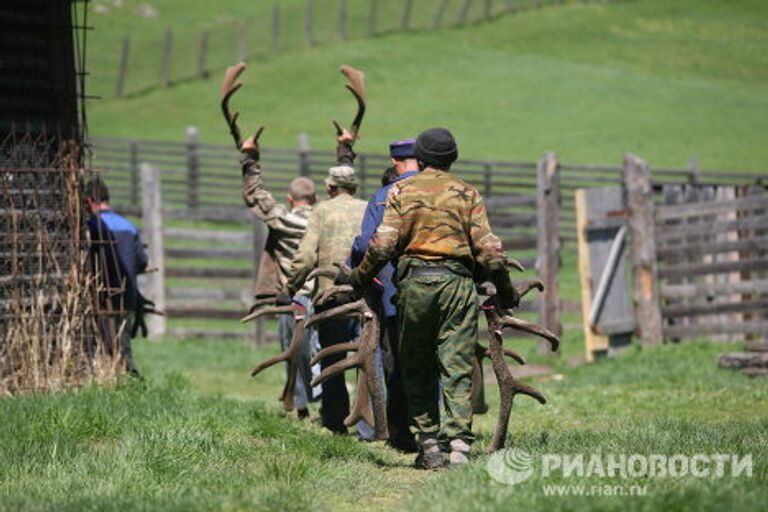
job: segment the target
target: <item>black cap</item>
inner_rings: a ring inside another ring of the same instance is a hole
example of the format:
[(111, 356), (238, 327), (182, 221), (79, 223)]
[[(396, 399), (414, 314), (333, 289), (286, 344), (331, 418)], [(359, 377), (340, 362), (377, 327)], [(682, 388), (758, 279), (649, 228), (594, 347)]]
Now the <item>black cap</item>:
[(415, 157), (429, 166), (441, 169), (449, 169), (452, 163), (457, 159), (458, 155), (457, 145), (453, 136), (447, 129), (441, 128), (432, 128), (421, 133), (416, 140), (415, 149)]

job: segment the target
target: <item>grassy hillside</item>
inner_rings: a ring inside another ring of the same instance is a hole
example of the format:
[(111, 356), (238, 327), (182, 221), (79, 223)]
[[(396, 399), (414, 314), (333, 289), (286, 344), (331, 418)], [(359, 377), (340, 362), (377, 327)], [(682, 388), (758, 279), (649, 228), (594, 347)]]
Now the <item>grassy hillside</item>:
[[(148, 380), (144, 383), (130, 383), (111, 389), (87, 389), (78, 392), (0, 399), (0, 510), (177, 510), (374, 511), (385, 510), (486, 511), (527, 510), (675, 510), (679, 511), (762, 510), (768, 498), (768, 409), (768, 381), (754, 381), (736, 373), (716, 369), (715, 358), (724, 349), (721, 344), (691, 343), (631, 351), (622, 358), (571, 369), (562, 360), (554, 362), (559, 376), (535, 381), (550, 400), (544, 407), (527, 398), (516, 399), (510, 432), (513, 444), (537, 457), (546, 453), (603, 454), (752, 454), (754, 466), (752, 477), (714, 479), (690, 477), (642, 479), (537, 477), (515, 486), (497, 484), (488, 477), (483, 450), (491, 436), (498, 399), (492, 385), (488, 387), (491, 414), (477, 417), (474, 463), (465, 468), (430, 474), (410, 468), (412, 457), (399, 454), (377, 443), (367, 444), (328, 434), (315, 425), (280, 417), (276, 398), (283, 378), (283, 368), (273, 368), (254, 380), (247, 377), (250, 366), (268, 353), (234, 342), (136, 342), (136, 358)], [(591, 485), (648, 485), (647, 497), (545, 497), (542, 487), (550, 484)], [(513, 345), (527, 348), (534, 343), (518, 342)]]
[[(388, 141), (440, 123), (455, 130), (463, 156), (531, 160), (552, 148), (566, 161), (617, 162), (624, 151), (635, 151), (657, 166), (682, 165), (695, 156), (704, 168), (766, 169), (768, 150), (763, 142), (768, 121), (768, 3), (752, 0), (723, 1), (705, 0), (650, 0), (601, 3), (571, 3), (501, 17), (492, 22), (436, 31), (426, 30), (341, 42), (327, 33), (318, 47), (307, 49), (297, 42), (276, 55), (255, 57), (245, 75), (246, 85), (235, 101), (243, 113), (243, 127), (267, 124), (264, 145), (293, 147), (299, 131), (309, 131), (315, 147), (331, 146), (331, 118), (348, 121), (354, 108), (335, 69), (344, 62), (366, 70), (370, 102), (360, 150), (381, 152)], [(209, 80), (188, 82), (136, 97), (117, 99), (109, 95), (90, 104), (91, 135), (180, 139), (187, 124), (199, 126), (204, 141), (228, 142), (218, 108), (219, 72)], [(206, 2), (163, 1), (157, 18), (149, 20), (132, 15), (129, 0), (126, 7), (90, 17), (96, 28), (89, 47), (93, 88), (111, 89), (115, 49), (127, 29), (138, 42), (144, 33), (156, 52), (162, 27), (171, 23), (182, 33), (198, 33), (200, 29), (228, 23), (241, 12), (270, 6), (237, 0), (223, 9)], [(351, 2), (354, 19), (364, 19), (366, 2)], [(303, 1), (286, 1), (284, 12), (303, 13)], [(326, 26), (333, 26), (335, 10), (317, 9)], [(396, 25), (397, 9), (381, 18)], [(301, 23), (288, 32), (301, 39)], [(254, 37), (267, 29), (253, 24)], [(414, 20), (429, 17), (416, 11)], [(452, 17), (459, 2), (451, 2)]]

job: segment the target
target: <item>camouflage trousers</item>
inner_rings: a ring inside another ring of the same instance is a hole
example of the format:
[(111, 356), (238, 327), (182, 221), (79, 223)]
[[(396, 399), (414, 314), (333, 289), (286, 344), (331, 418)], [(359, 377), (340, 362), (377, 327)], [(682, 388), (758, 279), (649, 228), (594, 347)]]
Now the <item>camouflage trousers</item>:
[[(472, 359), (478, 331), (478, 314), (476, 289), (471, 276), (452, 273), (437, 275), (425, 275), (409, 276), (407, 268), (398, 285), (399, 289), (397, 301), (400, 340), (399, 351), (403, 382), (413, 432), (419, 440), (438, 437), (443, 443), (460, 438), (469, 444), (475, 439), (472, 433), (471, 383)], [(442, 401), (442, 423), (440, 407)]]

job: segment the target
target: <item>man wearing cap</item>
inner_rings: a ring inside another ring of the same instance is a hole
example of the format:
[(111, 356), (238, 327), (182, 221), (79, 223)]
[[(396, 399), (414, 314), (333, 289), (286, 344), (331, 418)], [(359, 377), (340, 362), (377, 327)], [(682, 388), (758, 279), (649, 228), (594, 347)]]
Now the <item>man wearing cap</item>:
[[(519, 299), (504, 265), (505, 257), (501, 242), (491, 231), (483, 201), (475, 188), (448, 172), (459, 154), (454, 138), (448, 130), (435, 127), (420, 134), (416, 141), (414, 151), (420, 171), (417, 175), (394, 184), (388, 195), (384, 218), (372, 238), (362, 262), (351, 274), (340, 274), (337, 283), (350, 282), (360, 293), (389, 261), (397, 257), (396, 282), (398, 286), (397, 310), (400, 339), (400, 360), (409, 413), (420, 449), (415, 465), (427, 469), (439, 469), (446, 464), (441, 445), (450, 452), (449, 461), (453, 464), (466, 463), (473, 439), (470, 391), (473, 353), (477, 337), (478, 310), (475, 277), (491, 281), (496, 285), (501, 307), (512, 308)], [(441, 423), (439, 394), (441, 390), (445, 422)]]
[[(346, 129), (338, 138), (337, 157), (339, 165), (329, 169), (329, 174), (325, 181), (329, 199), (318, 203), (309, 217), (306, 232), (294, 256), (287, 281), (278, 302), (284, 302), (286, 297), (291, 296), (304, 285), (306, 278), (313, 269), (331, 267), (345, 263), (353, 240), (358, 231), (366, 206), (365, 202), (354, 197), (358, 185), (352, 165), (355, 155), (351, 148), (354, 138)], [(343, 422), (349, 411), (349, 399), (343, 374), (327, 380), (322, 386), (321, 414), (323, 426), (336, 433), (346, 433), (347, 429)], [(318, 325), (319, 342), (321, 347), (352, 341), (357, 337), (357, 322), (353, 319), (332, 319)], [(315, 291), (319, 294), (334, 284), (331, 279), (319, 277)], [(321, 370), (346, 356), (342, 353), (324, 358), (321, 362)], [(316, 308), (317, 313), (336, 305), (328, 303)]]
[[(398, 449), (409, 452), (417, 450), (413, 436), (409, 431), (407, 407), (407, 403), (402, 385), (400, 366), (398, 360), (398, 340), (396, 315), (397, 311), (393, 301), (397, 289), (393, 282), (394, 266), (388, 262), (378, 274), (378, 280), (383, 284), (381, 324), (381, 340), (380, 344), (382, 348), (387, 392), (387, 413), (389, 436), (388, 444)], [(414, 153), (415, 139), (407, 139), (390, 143), (390, 157), (396, 175), (394, 179), (377, 190), (368, 203), (362, 223), (360, 235), (356, 237), (352, 247), (350, 261), (353, 268), (359, 265), (362, 260), (371, 239), (383, 218), (386, 204), (387, 194), (394, 184), (417, 174), (418, 166)]]
[[(314, 183), (306, 177), (297, 177), (290, 183), (287, 196), (288, 206), (278, 203), (270, 192), (265, 187), (259, 162), (260, 150), (251, 137), (240, 147), (245, 156), (241, 162), (243, 175), (242, 194), (245, 204), (255, 216), (265, 222), (269, 230), (266, 244), (260, 263), (254, 294), (256, 299), (275, 295), (287, 282), (292, 258), (306, 230), (309, 217), (316, 199)], [(296, 375), (294, 399), (299, 418), (305, 418), (309, 415), (308, 404), (312, 397), (312, 390), (309, 385), (312, 376), (310, 361), (317, 336), (313, 328), (308, 331), (301, 350), (299, 370)], [(278, 322), (279, 337), (283, 350), (289, 345), (293, 335), (294, 316), (286, 314), (279, 317)], [(307, 314), (311, 314), (312, 305), (310, 299), (314, 283), (308, 280), (304, 286), (294, 292), (293, 300), (307, 308)]]

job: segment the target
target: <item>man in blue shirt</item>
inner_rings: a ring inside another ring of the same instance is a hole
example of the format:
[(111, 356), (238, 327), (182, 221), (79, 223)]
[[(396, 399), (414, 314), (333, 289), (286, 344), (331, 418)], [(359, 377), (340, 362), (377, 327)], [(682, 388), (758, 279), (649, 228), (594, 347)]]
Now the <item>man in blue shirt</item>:
[[(403, 451), (413, 452), (418, 449), (409, 428), (407, 406), (402, 384), (398, 359), (398, 341), (396, 315), (396, 308), (392, 300), (398, 289), (393, 283), (394, 267), (389, 263), (377, 276), (383, 287), (382, 295), (381, 330), (382, 335), (381, 344), (387, 391), (387, 409), (388, 425), (390, 436), (388, 444)], [(393, 184), (417, 174), (418, 164), (414, 154), (415, 139), (407, 139), (390, 143), (390, 155), (395, 174), (391, 181), (378, 190), (369, 201), (362, 223), (361, 232), (353, 242), (350, 258), (350, 263), (353, 268), (360, 264), (370, 241), (383, 218), (388, 193)]]
[(132, 223), (112, 210), (109, 204), (109, 191), (106, 184), (98, 176), (86, 184), (84, 194), (91, 215), (87, 223), (91, 239), (90, 251), (95, 270), (100, 279), (99, 307), (105, 309), (100, 316), (102, 333), (107, 353), (113, 355), (115, 337), (122, 330), (120, 341), (121, 357), (126, 370), (132, 375), (138, 376), (138, 371), (133, 359), (131, 345), (131, 335), (136, 312), (140, 305), (140, 296), (137, 283), (137, 275), (145, 271), (148, 263), (146, 252), (140, 239), (138, 231)]

